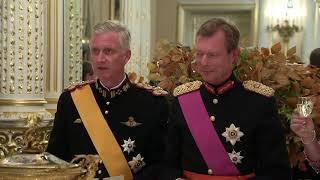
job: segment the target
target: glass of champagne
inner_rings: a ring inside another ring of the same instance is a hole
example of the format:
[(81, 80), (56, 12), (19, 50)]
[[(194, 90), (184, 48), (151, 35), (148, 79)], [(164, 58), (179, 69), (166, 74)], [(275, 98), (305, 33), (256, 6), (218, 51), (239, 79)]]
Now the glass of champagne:
[[(310, 116), (312, 112), (315, 100), (313, 96), (302, 96), (304, 97), (299, 97), (297, 106), (298, 110), (298, 113), (302, 116), (306, 118), (310, 117)], [(309, 131), (306, 127), (307, 122), (305, 120), (303, 124), (303, 128), (302, 130), (306, 132)], [(315, 132), (313, 129), (313, 134), (314, 134), (313, 138), (311, 142), (314, 140), (315, 136)], [(303, 144), (309, 144), (305, 142), (304, 142), (302, 138), (300, 137), (301, 140)]]
[(297, 106), (299, 114), (304, 117), (309, 117), (311, 115), (313, 108), (314, 103), (313, 101), (313, 97), (309, 96), (303, 96), (298, 98), (298, 102)]

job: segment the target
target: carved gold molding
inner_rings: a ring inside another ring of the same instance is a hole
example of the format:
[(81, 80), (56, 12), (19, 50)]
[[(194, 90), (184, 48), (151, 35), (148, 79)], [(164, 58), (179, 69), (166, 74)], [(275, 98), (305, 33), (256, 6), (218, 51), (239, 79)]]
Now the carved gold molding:
[(0, 31), (2, 38), (0, 43), (3, 48), (1, 48), (2, 53), (0, 60), (2, 65), (1, 70), (1, 91), (0, 95), (7, 98), (10, 97), (14, 98), (18, 95), (23, 94), (38, 97), (43, 95), (44, 91), (44, 68), (45, 64), (44, 49), (43, 17), (44, 6), (43, 1), (39, 0), (29, 1), (17, 1), (9, 0), (7, 1), (1, 1), (1, 26)]
[(45, 109), (50, 113), (52, 114), (50, 115), (54, 115), (55, 114), (57, 110), (55, 109)]
[(58, 98), (46, 98), (47, 104), (57, 104), (58, 100)]
[(43, 100), (11, 100), (13, 99), (8, 100), (0, 99), (0, 105), (18, 105), (31, 106), (29, 105), (34, 106), (41, 106), (47, 103), (47, 101)]
[(48, 0), (47, 3), (46, 16), (47, 14), (47, 23), (46, 21), (47, 27), (47, 40), (46, 38), (47, 46), (47, 56), (46, 54), (47, 59), (46, 68), (47, 66), (46, 75), (46, 91), (50, 91), (50, 80), (51, 74), (50, 76), (51, 59), (51, 4), (50, 0)]
[[(0, 128), (0, 159), (16, 152), (18, 152), (26, 145), (24, 144), (29, 144), (30, 148), (35, 149), (41, 152), (45, 151), (49, 138), (52, 127), (47, 126), (47, 127), (28, 128), (24, 127), (20, 128), (16, 128), (8, 129)], [(24, 142), (27, 141), (29, 142)]]
[(12, 124), (17, 124), (18, 121), (25, 119), (31, 114), (35, 114), (40, 117), (43, 122), (39, 122), (39, 123), (43, 123), (45, 124), (49, 122), (49, 121), (53, 119), (53, 117), (49, 112), (45, 111), (41, 111), (39, 112), (0, 112), (0, 121), (1, 125), (0, 127), (4, 127), (6, 126), (5, 124), (9, 125)]
[(47, 103), (46, 105), (46, 109), (50, 114), (54, 115), (56, 112), (56, 107), (58, 102), (58, 98), (46, 98)]
[(82, 1), (76, 0), (65, 0), (64, 3), (64, 58), (64, 88), (72, 83), (81, 81), (82, 77), (82, 41), (83, 28), (81, 6)]
[[(56, 92), (58, 91), (58, 50), (59, 52), (58, 45), (58, 30), (59, 26), (58, 19), (59, 18), (58, 13), (58, 0), (48, 0), (47, 5), (47, 57), (47, 63), (46, 80), (46, 84), (47, 92), (53, 91)], [(53, 41), (53, 50), (51, 44)], [(53, 51), (53, 57), (51, 57), (52, 53)], [(53, 12), (53, 15), (50, 14)], [(52, 27), (52, 23), (53, 21), (53, 25)], [(52, 84), (51, 86), (51, 82), (53, 82)]]
[(0, 113), (0, 159), (23, 149), (38, 151), (44, 151), (46, 148), (52, 127), (53, 126), (52, 115), (48, 112), (45, 111), (41, 112), (4, 112)]
[(54, 68), (55, 66), (54, 71), (54, 76), (55, 74), (54, 83), (54, 91), (57, 91), (58, 89), (57, 85), (58, 81), (58, 24), (59, 26), (58, 21), (58, 0), (54, 0), (54, 18), (55, 16), (54, 25), (55, 29), (54, 42), (55, 40), (54, 45), (55, 50), (54, 59), (54, 65), (55, 63)]

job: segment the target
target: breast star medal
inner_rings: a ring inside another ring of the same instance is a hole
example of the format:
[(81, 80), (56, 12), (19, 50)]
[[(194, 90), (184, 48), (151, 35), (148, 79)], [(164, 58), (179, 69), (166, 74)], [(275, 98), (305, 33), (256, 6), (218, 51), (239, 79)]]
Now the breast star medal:
[(134, 151), (135, 143), (134, 145), (135, 141), (132, 141), (130, 137), (129, 138), (128, 140), (124, 140), (124, 144), (120, 145), (123, 147), (123, 152), (127, 152), (129, 155), (129, 153)]
[(243, 158), (244, 157), (240, 155), (240, 152), (235, 152), (233, 149), (232, 153), (228, 153), (229, 155), (230, 160), (235, 164), (241, 163), (241, 161)]
[(241, 132), (239, 127), (234, 127), (236, 126), (232, 123), (229, 128), (227, 127), (226, 126), (226, 131), (222, 133), (222, 137), (223, 136), (225, 137), (227, 142), (230, 141), (230, 142), (233, 146), (238, 141), (240, 141), (240, 139), (244, 134), (245, 133)]
[(135, 173), (142, 169), (146, 164), (143, 160), (144, 158), (139, 154), (135, 157), (133, 157), (133, 159), (127, 163), (131, 166), (130, 167)]
[(142, 125), (142, 123), (136, 122), (134, 118), (131, 116), (129, 116), (128, 119), (129, 120), (125, 122), (121, 122), (121, 124), (123, 124), (129, 127), (136, 127)]

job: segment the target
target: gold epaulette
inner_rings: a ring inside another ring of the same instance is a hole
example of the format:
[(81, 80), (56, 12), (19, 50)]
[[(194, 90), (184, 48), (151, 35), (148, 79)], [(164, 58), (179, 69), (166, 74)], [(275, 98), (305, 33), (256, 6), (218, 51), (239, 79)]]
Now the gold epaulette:
[(86, 81), (83, 81), (75, 83), (70, 84), (66, 89), (65, 87), (65, 91), (72, 91), (76, 89), (77, 88), (82, 87), (87, 84), (90, 84), (96, 81), (94, 80), (90, 80)]
[(158, 96), (165, 96), (169, 93), (160, 87), (156, 86), (152, 86), (148, 84), (142, 83), (135, 83), (135, 85), (139, 88), (144, 89), (152, 93), (153, 95)]
[(246, 81), (244, 81), (243, 84), (244, 88), (250, 91), (252, 91), (259, 94), (269, 97), (272, 97), (273, 96), (275, 91), (270, 87), (258, 82), (250, 80)]
[(202, 84), (202, 82), (200, 81), (192, 81), (194, 82), (189, 82), (176, 87), (173, 92), (173, 93), (174, 96), (178, 96), (186, 93), (194, 91), (199, 89)]

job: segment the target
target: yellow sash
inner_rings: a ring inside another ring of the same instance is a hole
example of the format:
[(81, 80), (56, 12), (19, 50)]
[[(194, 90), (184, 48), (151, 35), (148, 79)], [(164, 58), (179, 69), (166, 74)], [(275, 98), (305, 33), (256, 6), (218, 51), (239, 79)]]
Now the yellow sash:
[(84, 87), (78, 88), (71, 92), (72, 99), (78, 111), (84, 125), (94, 145), (106, 168), (110, 176), (116, 176), (123, 175), (125, 180), (132, 180), (133, 176), (126, 160), (123, 154), (121, 149), (100, 110), (92, 92), (90, 85), (85, 85)]

